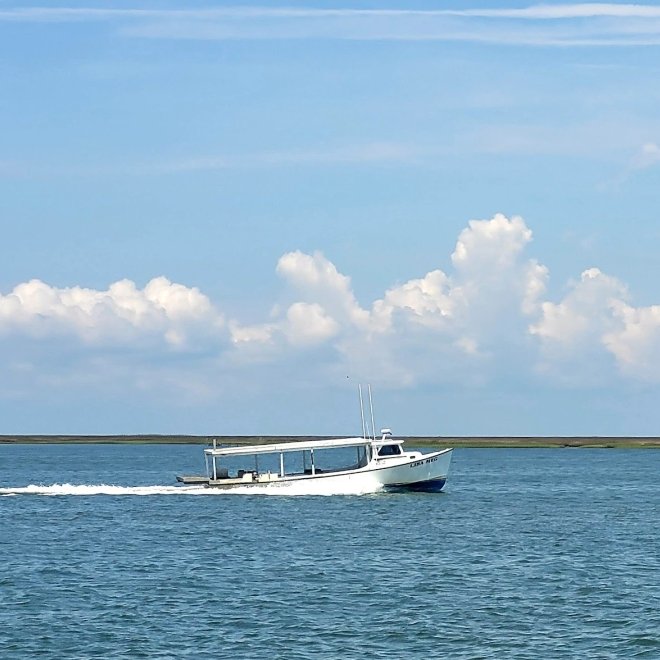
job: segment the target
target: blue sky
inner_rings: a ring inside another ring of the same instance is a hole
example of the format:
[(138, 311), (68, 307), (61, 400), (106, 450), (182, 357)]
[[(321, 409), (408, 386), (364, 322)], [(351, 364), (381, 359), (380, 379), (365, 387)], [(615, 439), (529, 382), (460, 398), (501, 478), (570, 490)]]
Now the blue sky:
[(648, 4), (410, 3), (193, 3), (155, 2), (0, 4), (0, 433), (59, 433), (342, 434), (360, 431), (356, 383), (373, 383), (378, 422), (401, 434), (466, 435), (658, 435), (660, 426), (660, 112), (660, 6)]

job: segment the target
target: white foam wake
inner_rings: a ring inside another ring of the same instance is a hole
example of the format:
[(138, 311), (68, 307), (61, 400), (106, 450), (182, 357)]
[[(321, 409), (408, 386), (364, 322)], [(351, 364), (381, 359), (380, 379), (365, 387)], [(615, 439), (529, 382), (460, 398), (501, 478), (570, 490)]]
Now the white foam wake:
[(37, 485), (33, 484), (23, 487), (0, 488), (0, 495), (49, 495), (53, 496), (60, 495), (86, 496), (101, 495), (158, 495), (177, 494), (184, 492), (191, 494), (195, 491), (201, 492), (205, 489), (198, 487), (185, 487), (181, 488), (176, 486), (134, 486), (130, 487), (105, 484), (94, 485), (90, 484), (78, 485), (63, 483), (65, 484)]
[(104, 484), (95, 485), (89, 484), (80, 485), (68, 484), (36, 485), (32, 484), (24, 487), (0, 488), (0, 496), (34, 495), (57, 496), (95, 496), (99, 495), (122, 496), (183, 495), (239, 495), (243, 494), (258, 495), (298, 496), (311, 495), (361, 495), (377, 492), (382, 487), (372, 485), (365, 487), (347, 481), (333, 484), (323, 483), (324, 479), (281, 484), (256, 485), (226, 489), (200, 486), (156, 485), (144, 486), (120, 486)]

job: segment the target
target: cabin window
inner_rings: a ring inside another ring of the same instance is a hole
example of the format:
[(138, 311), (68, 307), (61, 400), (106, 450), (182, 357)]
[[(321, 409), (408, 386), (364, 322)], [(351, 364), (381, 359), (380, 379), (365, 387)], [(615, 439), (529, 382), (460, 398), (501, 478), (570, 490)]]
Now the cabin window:
[(380, 448), (378, 454), (380, 456), (386, 456), (401, 455), (401, 449), (399, 445), (385, 445)]

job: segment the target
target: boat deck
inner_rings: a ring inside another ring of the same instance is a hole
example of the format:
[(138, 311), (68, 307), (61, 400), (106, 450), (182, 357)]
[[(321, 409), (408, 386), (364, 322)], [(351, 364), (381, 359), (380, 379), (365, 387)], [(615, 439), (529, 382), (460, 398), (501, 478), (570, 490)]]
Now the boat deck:
[(223, 478), (215, 480), (203, 475), (177, 475), (177, 481), (186, 485), (193, 485), (214, 487), (250, 485), (259, 484), (265, 484), (280, 481), (277, 475), (268, 473), (254, 477), (251, 473), (247, 473), (243, 476), (234, 478)]
[(188, 485), (208, 485), (209, 481), (209, 478), (205, 476), (189, 475), (177, 475), (177, 481)]

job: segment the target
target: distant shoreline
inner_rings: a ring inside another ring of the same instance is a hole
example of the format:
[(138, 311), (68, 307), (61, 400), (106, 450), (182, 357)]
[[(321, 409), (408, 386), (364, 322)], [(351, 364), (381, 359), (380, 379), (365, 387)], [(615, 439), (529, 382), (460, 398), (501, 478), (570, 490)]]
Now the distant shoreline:
[[(472, 448), (660, 448), (660, 437), (610, 437), (600, 436), (552, 437), (548, 436), (508, 437), (499, 436), (487, 437), (400, 436), (410, 446)], [(0, 444), (197, 444), (204, 445), (209, 443), (213, 436), (179, 435), (0, 435)], [(217, 443), (243, 445), (328, 439), (336, 436), (215, 436)]]

